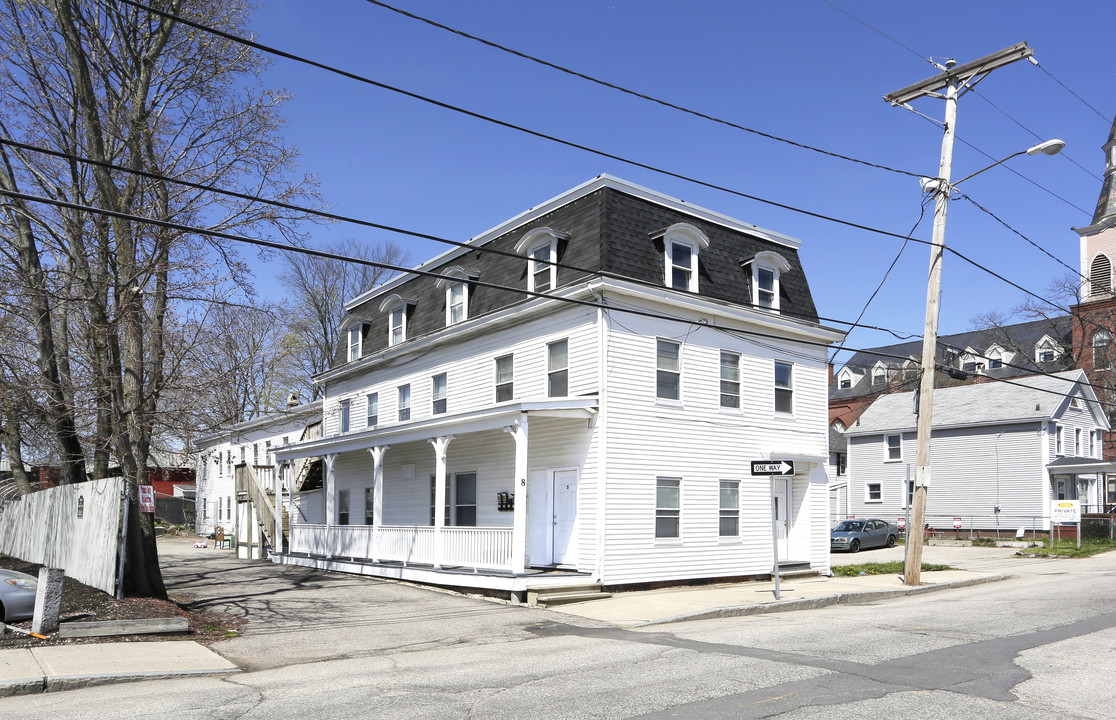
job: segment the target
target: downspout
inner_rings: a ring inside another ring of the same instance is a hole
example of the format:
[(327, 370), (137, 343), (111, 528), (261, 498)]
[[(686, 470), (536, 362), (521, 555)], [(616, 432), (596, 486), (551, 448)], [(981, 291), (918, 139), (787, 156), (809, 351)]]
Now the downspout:
[(595, 428), (597, 436), (597, 492), (598, 510), (596, 548), (596, 565), (595, 574), (597, 582), (603, 582), (605, 570), (605, 542), (607, 522), (607, 431), (606, 386), (608, 375), (608, 336), (607, 315), (604, 310), (605, 301), (602, 293), (598, 293), (593, 296), (597, 303), (598, 347), (598, 411)]

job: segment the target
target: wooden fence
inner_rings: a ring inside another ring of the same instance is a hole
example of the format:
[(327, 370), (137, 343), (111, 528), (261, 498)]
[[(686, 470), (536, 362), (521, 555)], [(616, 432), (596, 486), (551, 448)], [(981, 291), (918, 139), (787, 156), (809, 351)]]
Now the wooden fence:
[(115, 592), (119, 557), (119, 534), (122, 516), (124, 479), (112, 478), (41, 490), (17, 500), (0, 503), (0, 553), (49, 567), (62, 568), (67, 576), (111, 594)]

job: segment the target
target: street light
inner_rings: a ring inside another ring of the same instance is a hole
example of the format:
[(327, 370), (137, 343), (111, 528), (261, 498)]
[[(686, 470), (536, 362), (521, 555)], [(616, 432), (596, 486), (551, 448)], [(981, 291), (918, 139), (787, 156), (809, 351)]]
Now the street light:
[[(953, 183), (953, 187), (969, 179), (1020, 155), (1037, 155), (1041, 154), (1050, 156), (1058, 154), (1065, 146), (1065, 142), (1059, 139), (1052, 139), (1040, 143), (1031, 147), (1026, 150), (1016, 152), (1004, 158)], [(925, 181), (922, 186), (925, 193), (928, 190)]]

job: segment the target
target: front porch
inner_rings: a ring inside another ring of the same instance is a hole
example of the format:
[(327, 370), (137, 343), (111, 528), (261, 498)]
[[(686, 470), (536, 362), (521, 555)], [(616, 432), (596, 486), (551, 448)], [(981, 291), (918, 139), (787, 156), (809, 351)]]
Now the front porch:
[[(273, 557), (276, 562), (440, 585), (499, 590), (521, 594), (527, 590), (569, 584), (571, 578), (590, 579), (579, 567), (541, 559), (537, 525), (550, 528), (558, 514), (548, 492), (538, 487), (538, 476), (548, 477), (555, 467), (582, 466), (592, 433), (596, 399), (580, 399), (551, 403), (515, 404), (488, 411), (389, 428), (342, 435), (278, 449), (275, 454), (282, 461), (311, 456), (321, 458), (320, 488), (294, 488), (288, 550)], [(576, 499), (568, 509), (570, 526), (574, 525), (578, 510)]]

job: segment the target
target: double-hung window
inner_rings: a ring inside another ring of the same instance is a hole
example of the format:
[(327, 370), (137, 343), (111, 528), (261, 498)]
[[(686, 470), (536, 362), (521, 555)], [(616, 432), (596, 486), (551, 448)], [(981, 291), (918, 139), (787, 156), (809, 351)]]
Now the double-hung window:
[(432, 396), (433, 400), (432, 407), (432, 414), (444, 414), (447, 409), (447, 376), (445, 372), (432, 377)]
[(547, 397), (566, 397), (568, 393), (568, 340), (565, 339), (547, 344)]
[(378, 393), (371, 393), (367, 395), (366, 404), (366, 427), (372, 427), (378, 425)]
[(358, 325), (349, 329), (348, 334), (348, 359), (350, 362), (360, 359), (362, 352), (362, 337), (361, 326)]
[(750, 265), (751, 295), (751, 303), (757, 307), (776, 311), (780, 310), (780, 298), (781, 294), (780, 285), (783, 274), (787, 273), (791, 268), (790, 264), (780, 254), (770, 251), (761, 251), (745, 263), (746, 267)]
[(656, 481), (656, 499), (655, 538), (680, 538), (680, 478), (658, 477)]
[(690, 291), (696, 284), (696, 265), (698, 256), (693, 247), (690, 243), (676, 242), (668, 242), (669, 281), (671, 288)]
[(460, 282), (448, 286), (446, 292), (447, 314), (447, 325), (452, 325), (463, 321), (467, 319), (467, 311), (468, 289), (467, 284)]
[(671, 340), (657, 339), (656, 352), (656, 397), (660, 399), (675, 400), (680, 400), (680, 344)]
[(720, 407), (740, 409), (740, 355), (736, 353), (721, 351), (720, 356)]
[(739, 481), (731, 480), (721, 480), (719, 498), (719, 537), (739, 537)]
[(776, 413), (793, 413), (793, 364), (779, 361), (774, 362), (774, 405)]
[(699, 256), (702, 250), (709, 247), (709, 239), (701, 230), (690, 224), (680, 223), (653, 234), (653, 239), (662, 241), (664, 256), (664, 283), (666, 287), (695, 293), (699, 291)]
[(1064, 428), (1060, 425), (1056, 425), (1056, 455), (1064, 455)]
[(534, 247), (529, 253), (529, 264), (530, 290), (541, 293), (551, 290), (554, 286), (556, 266), (554, 264), (554, 242), (548, 242)]
[(397, 387), (397, 400), (398, 420), (402, 422), (410, 420), (410, 409), (411, 389), (409, 384)]
[(768, 308), (777, 309), (777, 300), (776, 277), (775, 271), (770, 268), (764, 267), (758, 267), (756, 273), (756, 290), (757, 305), (764, 308)]
[(869, 483), (866, 485), (867, 493), (866, 501), (871, 502), (877, 502), (882, 501), (882, 487), (880, 483)]
[(1084, 449), (1082, 445), (1082, 430), (1079, 428), (1075, 428), (1074, 433), (1074, 446), (1072, 452), (1074, 456), (1082, 457), (1085, 456)]
[(391, 310), (389, 318), (389, 346), (394, 346), (400, 344), (406, 340), (406, 311), (405, 306), (399, 305)]
[(350, 491), (347, 489), (337, 491), (337, 525), (348, 525), (350, 521)]
[[(351, 400), (345, 399), (340, 402), (340, 419), (339, 424), (341, 433), (347, 433), (350, 429), (350, 422)], [(254, 448), (254, 450), (258, 450), (258, 448)]]
[(901, 435), (897, 434), (885, 435), (886, 453), (885, 460), (889, 462), (902, 460), (902, 456)]
[(512, 400), (514, 395), (513, 372), (513, 355), (507, 355), (496, 358), (495, 362), (496, 366), (495, 373), (496, 402), (503, 402)]

